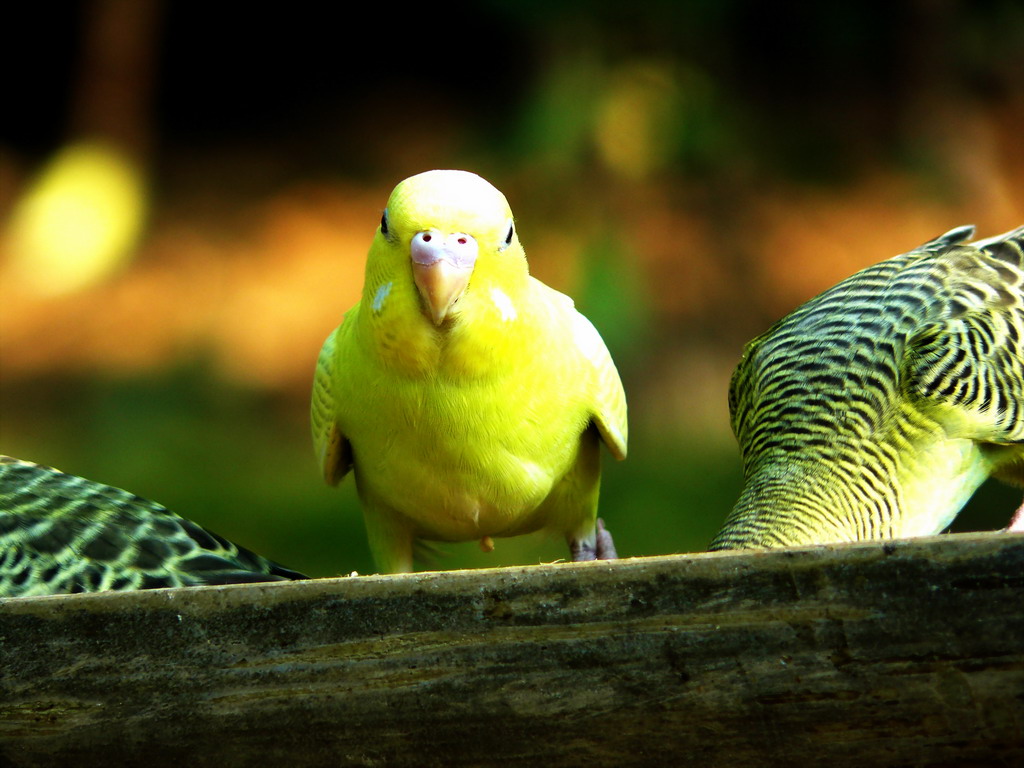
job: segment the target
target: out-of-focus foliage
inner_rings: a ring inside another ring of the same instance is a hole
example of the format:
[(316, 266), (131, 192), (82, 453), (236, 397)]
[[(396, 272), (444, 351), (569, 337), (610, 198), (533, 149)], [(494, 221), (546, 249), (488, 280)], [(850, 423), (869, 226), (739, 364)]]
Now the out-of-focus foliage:
[[(618, 361), (630, 402), (630, 458), (606, 464), (601, 510), (624, 556), (704, 548), (740, 489), (739, 465), (724, 403), (728, 377), (744, 343), (794, 306), (863, 266), (904, 251), (958, 224), (975, 223), (982, 237), (1020, 225), (1024, 211), (1024, 11), (1018, 2), (764, 4), (749, 0), (614, 2), (490, 2), (410, 9), (399, 23), (385, 12), (365, 35), (342, 33), (327, 8), (303, 3), (268, 12), (180, 0), (148, 4), (153, 19), (104, 37), (118, 0), (83, 0), (54, 9), (24, 4), (5, 18), (14, 57), (0, 102), (0, 225), (7, 234), (39, 171), (87, 131), (138, 157), (152, 193), (147, 226), (119, 269), (97, 270), (95, 283), (56, 297), (26, 292), (8, 245), (0, 256), (0, 450), (142, 494), (271, 558), (317, 576), (371, 567), (352, 484), (336, 491), (321, 484), (310, 447), (306, 405), (318, 346), (359, 294), (364, 256), (388, 190), (400, 179), (428, 168), (460, 167), (479, 172), (507, 193), (535, 275), (571, 295), (601, 331)], [(441, 546), (437, 566), (497, 564), (561, 558), (564, 545), (535, 539), (501, 541), (489, 556), (470, 546)], [(85, 50), (115, 53), (125, 40), (147, 40), (153, 64), (150, 77), (115, 77), (103, 66), (82, 66)], [(958, 526), (979, 528), (1000, 526), (1018, 500), (1014, 492), (993, 486)]]

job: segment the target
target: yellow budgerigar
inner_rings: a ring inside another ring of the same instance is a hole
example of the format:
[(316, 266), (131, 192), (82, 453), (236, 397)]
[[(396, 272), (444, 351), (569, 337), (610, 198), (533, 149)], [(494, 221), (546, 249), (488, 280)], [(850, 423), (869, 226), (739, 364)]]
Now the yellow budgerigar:
[(493, 546), (492, 537), (508, 537), (546, 528), (565, 536), (574, 560), (615, 558), (611, 538), (597, 519), (601, 440), (618, 460), (625, 458), (627, 438), (626, 402), (619, 375), (599, 334), (567, 297), (531, 277), (509, 205), (501, 192), (479, 176), (465, 171), (434, 170), (405, 179), (392, 192), (368, 253), (362, 297), (324, 344), (316, 368), (311, 413), (316, 452), (326, 481), (336, 485), (351, 468), (354, 473), (372, 553), (381, 572), (412, 571), (414, 540), (480, 541), (485, 550)]

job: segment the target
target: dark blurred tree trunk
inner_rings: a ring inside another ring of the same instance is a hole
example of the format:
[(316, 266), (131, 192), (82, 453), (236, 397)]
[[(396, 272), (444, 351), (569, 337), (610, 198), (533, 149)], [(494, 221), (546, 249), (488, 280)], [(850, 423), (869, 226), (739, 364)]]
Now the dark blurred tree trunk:
[(104, 139), (130, 155), (141, 158), (148, 154), (153, 142), (152, 102), (161, 6), (160, 0), (93, 0), (86, 5), (83, 17), (81, 54), (70, 119), (70, 138)]

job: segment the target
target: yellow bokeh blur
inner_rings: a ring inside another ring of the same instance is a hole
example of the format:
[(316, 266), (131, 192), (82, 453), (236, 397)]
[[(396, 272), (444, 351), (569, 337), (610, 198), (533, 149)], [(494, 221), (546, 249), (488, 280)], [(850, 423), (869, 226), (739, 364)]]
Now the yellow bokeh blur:
[(12, 212), (6, 237), (11, 278), (33, 293), (50, 296), (71, 293), (96, 284), (116, 271), (131, 257), (137, 245), (147, 211), (147, 193), (142, 171), (138, 163), (111, 145), (98, 142), (84, 141), (68, 145), (53, 157), (30, 184)]

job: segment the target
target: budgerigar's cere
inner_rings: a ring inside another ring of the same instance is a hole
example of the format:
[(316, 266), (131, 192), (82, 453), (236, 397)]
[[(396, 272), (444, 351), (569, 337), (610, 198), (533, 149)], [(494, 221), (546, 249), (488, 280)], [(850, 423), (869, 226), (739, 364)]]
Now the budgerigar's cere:
[(474, 173), (448, 170), (422, 173), (400, 183), (391, 194), (368, 253), (362, 298), (324, 343), (315, 372), (311, 422), (317, 456), (327, 483), (335, 484), (353, 470), (372, 552), (381, 572), (412, 571), (414, 540), (479, 541), (485, 549), (493, 546), (492, 537), (508, 537), (545, 528), (565, 536), (574, 560), (615, 557), (611, 539), (596, 517), (602, 440), (617, 460), (625, 457), (627, 440), (626, 401), (618, 373), (599, 334), (568, 298), (531, 277), (509, 205), (500, 191)]
[(123, 490), (7, 456), (0, 456), (0, 597), (6, 597), (291, 580), (307, 578), (240, 547), (153, 502)]
[[(973, 227), (960, 227), (907, 253), (861, 271), (798, 308), (748, 345), (731, 381), (730, 402), (732, 425), (744, 458), (745, 488), (711, 549), (756, 548), (928, 535), (943, 532), (981, 483), (990, 477), (1024, 486), (1024, 228), (972, 244)], [(1023, 505), (1009, 528), (1022, 528)]]

